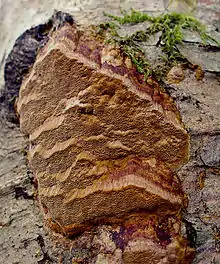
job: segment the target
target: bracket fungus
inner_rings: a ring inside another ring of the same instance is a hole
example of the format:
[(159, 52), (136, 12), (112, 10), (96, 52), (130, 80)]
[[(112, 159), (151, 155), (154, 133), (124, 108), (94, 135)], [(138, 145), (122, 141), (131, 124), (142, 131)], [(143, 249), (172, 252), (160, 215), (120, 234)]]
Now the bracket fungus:
[(170, 96), (153, 80), (149, 83), (144, 82), (143, 77), (135, 68), (130, 59), (123, 56), (118, 48), (106, 43), (90, 31), (82, 31), (75, 25), (66, 25), (52, 33), (46, 46), (40, 50), (34, 65), (24, 80), (20, 90), (17, 105), (21, 130), (29, 136), (30, 148), (28, 156), (30, 164), (38, 182), (39, 198), (45, 213), (45, 217), (52, 229), (66, 236), (72, 236), (80, 233), (92, 226), (103, 225), (120, 226), (120, 232), (111, 237), (123, 251), (124, 263), (190, 263), (193, 253), (180, 233), (181, 210), (186, 204), (186, 199), (181, 189), (181, 184), (174, 171), (188, 159), (189, 139), (175, 104)]

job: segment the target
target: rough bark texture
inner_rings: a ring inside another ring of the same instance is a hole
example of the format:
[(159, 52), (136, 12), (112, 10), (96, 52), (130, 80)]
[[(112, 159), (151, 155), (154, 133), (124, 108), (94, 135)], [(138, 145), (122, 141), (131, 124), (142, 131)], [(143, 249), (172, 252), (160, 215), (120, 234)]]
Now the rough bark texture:
[[(31, 198), (36, 196), (33, 186), (33, 178), (27, 167), (24, 154), (27, 143), (19, 132), (18, 128), (2, 119), (3, 112), (8, 111), (5, 107), (5, 97), (2, 97), (0, 138), (1, 170), (1, 250), (0, 261), (4, 263), (72, 263), (122, 263), (122, 252), (124, 252), (124, 260), (132, 259), (131, 245), (135, 252), (135, 245), (130, 242), (130, 231), (129, 224), (134, 225), (128, 222), (126, 227), (113, 228), (108, 225), (99, 226), (85, 231), (81, 236), (72, 240), (67, 240), (57, 235), (52, 243), (42, 227), (42, 217), (36, 201)], [(207, 72), (219, 73), (219, 53), (213, 49), (205, 50), (196, 44), (196, 39), (189, 38), (186, 40), (191, 42), (184, 51), (186, 56), (195, 64), (199, 64), (207, 71), (202, 81), (196, 81), (194, 72), (186, 71), (184, 81), (177, 85), (167, 85), (166, 88), (175, 100), (185, 125), (190, 134), (190, 161), (177, 172), (179, 177), (183, 182), (183, 191), (189, 195), (189, 205), (185, 211), (182, 227), (182, 232), (187, 235), (191, 245), (196, 248), (197, 253), (194, 263), (219, 263), (219, 165), (219, 104), (220, 100), (219, 87), (220, 79), (215, 75)], [(16, 37), (33, 24), (41, 23), (47, 16), (46, 10), (52, 11), (50, 2), (43, 4), (39, 2), (28, 1), (27, 6), (27, 11), (22, 18), (18, 16), (18, 11), (14, 12), (15, 22), (7, 20), (7, 16), (1, 16), (5, 28), (1, 29), (1, 42), (3, 43), (1, 69), (5, 58)], [(76, 4), (82, 8), (79, 13), (72, 4), (64, 2), (53, 6), (74, 13), (74, 17), (79, 17), (78, 21), (87, 22), (94, 18), (102, 19), (102, 10), (118, 10), (119, 2), (104, 3), (99, 7), (94, 0), (90, 3), (84, 2)], [(219, 29), (219, 12), (217, 4), (207, 3), (200, 1), (197, 15), (210, 23), (210, 20)], [(161, 3), (157, 2), (157, 5), (152, 2), (141, 1), (137, 4), (126, 0), (127, 7), (134, 7), (138, 9), (156, 11), (163, 9)], [(19, 1), (9, 7), (10, 3), (2, 3), (1, 13), (7, 14), (6, 10), (19, 7)], [(157, 233), (165, 242), (168, 238), (165, 233), (159, 229)], [(152, 57), (155, 47), (147, 47), (148, 54)], [(159, 219), (152, 214), (153, 223), (158, 223)], [(134, 255), (144, 259), (144, 255), (135, 253)], [(35, 10), (34, 17), (30, 11), (33, 6)], [(173, 223), (177, 220), (171, 217), (169, 221)], [(147, 234), (152, 230), (150, 223)], [(13, 32), (9, 27), (13, 22)], [(150, 253), (151, 248), (149, 243), (148, 249)], [(127, 259), (127, 252), (130, 252)], [(165, 254), (161, 250), (161, 255)]]

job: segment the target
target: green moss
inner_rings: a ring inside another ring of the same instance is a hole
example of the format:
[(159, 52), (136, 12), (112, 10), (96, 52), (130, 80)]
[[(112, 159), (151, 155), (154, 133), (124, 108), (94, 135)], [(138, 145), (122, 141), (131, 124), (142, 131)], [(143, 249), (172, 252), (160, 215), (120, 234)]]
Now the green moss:
[(146, 21), (152, 21), (152, 23), (154, 19), (153, 17), (148, 15), (148, 14), (137, 11), (136, 11), (132, 9), (131, 12), (131, 14), (129, 14), (126, 12), (122, 10), (121, 12), (123, 16), (121, 17), (112, 15), (104, 12), (104, 15), (109, 17), (116, 21), (121, 25), (129, 23), (129, 24), (133, 23), (134, 24), (140, 23)]
[(101, 36), (104, 32), (105, 31), (110, 29), (112, 37), (113, 36), (119, 36), (116, 29), (118, 28), (118, 25), (116, 23), (112, 22), (108, 22), (104, 23), (101, 23), (99, 26), (98, 30), (98, 34), (101, 34)]
[[(144, 74), (146, 80), (149, 75), (155, 75), (155, 77), (160, 78), (159, 70), (153, 68), (146, 59), (143, 49), (141, 47), (141, 43), (149, 41), (150, 36), (160, 33), (159, 42), (155, 45), (161, 48), (164, 54), (163, 58), (164, 62), (161, 66), (161, 71), (164, 72), (164, 70), (169, 68), (177, 63), (182, 62), (186, 60), (178, 49), (177, 44), (183, 43), (184, 37), (184, 30), (190, 30), (199, 33), (199, 34), (204, 45), (209, 44), (220, 46), (220, 43), (207, 34), (205, 26), (193, 17), (188, 15), (178, 13), (174, 13), (163, 14), (156, 17), (138, 11), (132, 10), (129, 14), (122, 10), (122, 16), (116, 16), (106, 13), (104, 15), (111, 19), (111, 20), (99, 26), (99, 33), (106, 31), (110, 33), (110, 36), (107, 41), (118, 45), (124, 53), (125, 55), (129, 56), (133, 63), (136, 65), (138, 72)], [(120, 25), (129, 24), (136, 24), (145, 22), (146, 21), (150, 22), (150, 25), (144, 30), (135, 32), (134, 34), (124, 37), (120, 36), (117, 30), (120, 28)]]

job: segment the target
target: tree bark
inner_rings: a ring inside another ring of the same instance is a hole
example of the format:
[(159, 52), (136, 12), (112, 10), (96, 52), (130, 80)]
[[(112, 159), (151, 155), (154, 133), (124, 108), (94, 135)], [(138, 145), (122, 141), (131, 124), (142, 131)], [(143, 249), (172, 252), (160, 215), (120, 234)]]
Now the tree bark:
[[(218, 180), (220, 171), (220, 119), (219, 112), (220, 106), (219, 71), (217, 66), (219, 62), (219, 52), (205, 50), (192, 40), (184, 51), (186, 56), (195, 64), (200, 64), (205, 71), (205, 76), (201, 81), (197, 81), (194, 72), (186, 70), (184, 79), (179, 85), (166, 83), (166, 90), (175, 101), (190, 139), (190, 160), (176, 172), (181, 180), (184, 192), (188, 195), (189, 203), (183, 214), (182, 233), (188, 236), (191, 246), (196, 247), (196, 256), (193, 263), (219, 263), (219, 207), (220, 189)], [(8, 113), (8, 107), (3, 93), (1, 104), (0, 141), (0, 155), (1, 163), (0, 170), (1, 182), (0, 186), (1, 222), (1, 263), (69, 263), (73, 260), (77, 263), (120, 263), (122, 256), (119, 246), (113, 244), (106, 226), (98, 227), (96, 234), (87, 231), (78, 238), (70, 241), (57, 235), (48, 236), (48, 229), (43, 228), (42, 212), (39, 210), (35, 192), (34, 178), (27, 165), (26, 155), (28, 141), (21, 133), (17, 125), (8, 121), (4, 118)], [(1, 12), (6, 14), (2, 18), (4, 26), (1, 41), (3, 45), (1, 70), (3, 71), (5, 60), (16, 38), (34, 23), (42, 23), (47, 16), (47, 12), (52, 13), (51, 4), (42, 4), (38, 2), (28, 1), (29, 8), (33, 4), (34, 16), (31, 22), (27, 10), (22, 8), (21, 2), (16, 3), (17, 7), (23, 10), (24, 23), (15, 11), (15, 7), (10, 7), (8, 1), (2, 3)], [(63, 1), (62, 6), (56, 4), (54, 8), (68, 9), (81, 24), (87, 24), (91, 17), (99, 20), (103, 19), (102, 10), (118, 11), (119, 3), (108, 3), (94, 10), (99, 5), (95, 2), (91, 4), (85, 2), (77, 3), (76, 7), (69, 5)], [(218, 11), (210, 9), (201, 2), (198, 9), (197, 16), (208, 22), (211, 16), (214, 25), (218, 19)], [(141, 1), (134, 8), (154, 11), (163, 10), (162, 3), (155, 5), (151, 2)], [(10, 26), (15, 23), (7, 20), (10, 12), (16, 17), (16, 26), (13, 31)], [(134, 7), (132, 2), (128, 1), (127, 6)], [(5, 90), (2, 81), (2, 92)], [(79, 7), (83, 8), (80, 12)]]

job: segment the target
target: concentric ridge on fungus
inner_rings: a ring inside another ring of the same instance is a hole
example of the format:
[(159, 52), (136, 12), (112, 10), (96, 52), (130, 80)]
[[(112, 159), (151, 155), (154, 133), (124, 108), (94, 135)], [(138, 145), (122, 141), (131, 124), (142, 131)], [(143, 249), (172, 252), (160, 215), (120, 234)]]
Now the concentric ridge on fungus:
[[(29, 135), (30, 144), (29, 159), (31, 167), (37, 178), (40, 198), (47, 219), (51, 228), (68, 236), (82, 232), (89, 226), (104, 224), (123, 226), (125, 231), (119, 235), (126, 241), (123, 247), (125, 263), (135, 263), (140, 253), (144, 261), (139, 263), (159, 263), (160, 259), (169, 264), (173, 257), (177, 263), (190, 263), (191, 252), (180, 234), (180, 211), (186, 200), (174, 171), (188, 159), (188, 136), (181, 123), (178, 111), (172, 99), (161, 89), (156, 81), (152, 80), (151, 85), (145, 83), (129, 59), (122, 56), (120, 50), (103, 42), (89, 31), (81, 31), (75, 26), (66, 25), (52, 34), (48, 43), (39, 53), (36, 62), (21, 86), (17, 108), (20, 118), (21, 131)], [(149, 260), (154, 255), (156, 259)]]

